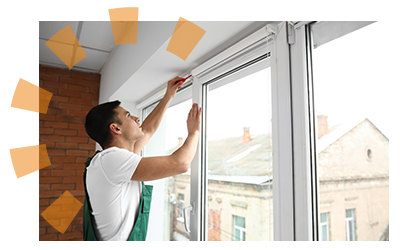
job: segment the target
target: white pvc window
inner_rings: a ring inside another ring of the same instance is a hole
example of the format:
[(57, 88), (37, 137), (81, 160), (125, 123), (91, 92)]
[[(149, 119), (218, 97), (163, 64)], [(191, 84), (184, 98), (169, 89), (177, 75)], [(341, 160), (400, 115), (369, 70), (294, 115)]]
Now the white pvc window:
[(243, 217), (233, 215), (233, 223), (234, 227), (233, 228), (234, 232), (233, 239), (235, 241), (245, 241), (246, 239), (246, 233), (245, 222), (245, 218)]
[(356, 240), (355, 225), (355, 209), (346, 209), (346, 220), (345, 218), (346, 226), (346, 240), (349, 241), (354, 241)]
[[(378, 240), (387, 238), (389, 225), (388, 208), (388, 138), (379, 129), (387, 126), (391, 122), (381, 122), (375, 119), (378, 129), (370, 130), (378, 133), (367, 132), (362, 126), (351, 130), (361, 123), (353, 123), (346, 127), (344, 123), (361, 114), (367, 118), (372, 117), (373, 112), (385, 118), (385, 113), (380, 111), (387, 109), (387, 98), (376, 101), (379, 95), (386, 97), (389, 87), (390, 81), (382, 81), (383, 63), (373, 66), (374, 70), (370, 71), (371, 65), (371, 56), (365, 53), (372, 44), (380, 44), (380, 38), (370, 34), (383, 33), (386, 25), (379, 27), (371, 22), (315, 22), (302, 26), (293, 27), (289, 25), (288, 40), (290, 47), (292, 124), (293, 137), (294, 233), (294, 240), (346, 240), (346, 228), (344, 224), (343, 201), (346, 206), (356, 206), (356, 210), (362, 209), (370, 211), (361, 214), (372, 214), (378, 206), (385, 212), (377, 213), (374, 222), (367, 222), (367, 215), (357, 218), (359, 225), (363, 226), (363, 233), (358, 234), (357, 238)], [(381, 55), (390, 54), (391, 46), (386, 46), (373, 56), (374, 61), (385, 62)], [(375, 156), (378, 149), (372, 148), (379, 143), (359, 142), (374, 137), (380, 139), (379, 160)], [(353, 146), (357, 152), (349, 148), (342, 154), (335, 150), (339, 144), (341, 148)], [(372, 196), (379, 202), (360, 205)], [(362, 189), (361, 185), (374, 186), (375, 191), (367, 194), (369, 189)], [(324, 114), (319, 112), (324, 109), (333, 113), (328, 115), (329, 119), (327, 124)], [(319, 211), (330, 211), (328, 220), (320, 215)], [(351, 228), (354, 221), (349, 218), (349, 232), (355, 232)], [(364, 32), (364, 36), (351, 41), (351, 37), (355, 37)], [(335, 159), (342, 159), (340, 164), (335, 164)], [(371, 234), (364, 233), (364, 230), (369, 230)], [(364, 125), (368, 124), (369, 120), (364, 120)], [(355, 69), (363, 65), (359, 71)], [(375, 97), (372, 103), (370, 97)], [(334, 117), (333, 112), (339, 113)], [(356, 166), (352, 162), (357, 162)]]
[[(266, 213), (267, 224), (263, 226), (269, 230), (267, 236), (254, 240), (294, 240), (293, 172), (292, 119), (289, 48), (286, 35), (287, 29), (285, 22), (268, 25), (224, 51), (197, 68), (192, 70), (193, 81), (191, 85), (190, 95), (186, 90), (187, 97), (179, 93), (171, 105), (179, 106), (191, 98), (191, 102), (197, 103), (203, 107), (202, 128), (198, 148), (187, 177), (183, 175), (175, 180), (175, 185), (170, 185), (164, 180), (157, 185), (163, 188), (157, 192), (164, 194), (169, 185), (174, 187), (175, 191), (180, 188), (185, 190), (185, 199), (191, 201), (184, 204), (191, 207), (190, 218), (190, 233), (182, 231), (185, 227), (178, 220), (175, 224), (173, 207), (177, 208), (181, 204), (177, 193), (164, 196), (164, 210), (157, 212), (160, 216), (164, 213), (164, 230), (157, 239), (169, 240), (172, 233), (173, 240), (199, 240), (204, 241), (209, 239), (208, 234), (208, 195), (207, 142), (208, 131), (206, 118), (208, 110), (206, 92), (215, 90), (259, 71), (268, 69), (269, 78), (265, 77), (258, 81), (270, 82), (270, 86), (263, 99), (267, 98), (270, 105), (261, 107), (256, 104), (249, 107), (259, 111), (262, 116), (270, 115), (270, 128), (265, 131), (272, 131), (267, 142), (273, 146), (272, 174), (246, 179), (252, 183), (260, 183), (262, 189), (269, 185), (269, 198), (271, 202), (264, 206), (260, 207), (260, 213)], [(159, 148), (165, 143), (167, 132), (166, 125), (161, 124), (159, 135), (155, 135), (146, 147), (144, 157), (158, 154), (156, 148), (164, 151), (162, 155), (168, 154), (164, 149)], [(239, 239), (249, 239), (249, 227), (241, 226), (240, 218), (235, 227), (231, 224), (226, 231), (232, 234), (237, 234)], [(144, 111), (142, 119), (154, 108), (159, 98), (159, 93), (155, 93), (149, 100), (143, 100), (137, 106)], [(258, 145), (253, 146), (229, 158), (229, 164), (234, 164), (263, 147)], [(228, 200), (229, 206), (242, 212), (252, 206), (254, 201), (247, 201)], [(155, 220), (150, 218), (148, 235), (152, 233), (151, 225), (155, 225)], [(223, 201), (219, 197), (215, 197), (216, 201)], [(259, 89), (250, 89), (255, 93)], [(181, 212), (175, 214), (180, 218)], [(159, 207), (152, 205), (153, 210)], [(188, 112), (184, 112), (185, 120)], [(268, 155), (260, 156), (266, 159)], [(240, 105), (241, 99), (236, 101)], [(246, 102), (241, 104), (246, 107)], [(258, 98), (253, 101), (257, 102)]]
[(320, 240), (323, 241), (329, 241), (329, 213), (321, 213), (320, 216)]

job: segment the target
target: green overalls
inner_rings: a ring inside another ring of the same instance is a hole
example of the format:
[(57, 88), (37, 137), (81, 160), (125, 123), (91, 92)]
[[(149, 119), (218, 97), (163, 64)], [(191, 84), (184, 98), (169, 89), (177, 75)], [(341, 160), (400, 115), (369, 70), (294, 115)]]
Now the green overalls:
[[(142, 181), (142, 190), (139, 214), (132, 231), (127, 241), (145, 241), (147, 233), (148, 222), (149, 216), (152, 193), (153, 186), (145, 185)], [(89, 166), (91, 159), (98, 153), (102, 151), (97, 150), (94, 156), (88, 158), (85, 164), (85, 169), (84, 173), (83, 177), (84, 181), (85, 197), (83, 215), (83, 241), (97, 241), (92, 224), (93, 215), (89, 212), (92, 211), (90, 202), (88, 198), (89, 197), (87, 192), (86, 185), (86, 175), (87, 171), (86, 168)]]

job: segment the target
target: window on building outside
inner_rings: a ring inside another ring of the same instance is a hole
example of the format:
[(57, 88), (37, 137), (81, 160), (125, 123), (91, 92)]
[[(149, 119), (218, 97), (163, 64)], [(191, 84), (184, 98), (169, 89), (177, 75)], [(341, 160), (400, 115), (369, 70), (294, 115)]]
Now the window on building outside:
[(329, 213), (321, 213), (320, 216), (320, 234), (321, 232), (320, 239), (323, 241), (329, 241)]
[(233, 223), (234, 227), (233, 228), (234, 232), (233, 239), (235, 241), (245, 241), (246, 232), (245, 223), (245, 218), (243, 217), (233, 215)]
[(183, 210), (185, 206), (184, 196), (183, 194), (179, 194), (179, 218), (182, 218), (183, 220)]
[(346, 220), (345, 218), (346, 224), (346, 240), (349, 241), (354, 241), (356, 240), (355, 233), (355, 215), (354, 217), (355, 210), (353, 209), (347, 209), (346, 212)]

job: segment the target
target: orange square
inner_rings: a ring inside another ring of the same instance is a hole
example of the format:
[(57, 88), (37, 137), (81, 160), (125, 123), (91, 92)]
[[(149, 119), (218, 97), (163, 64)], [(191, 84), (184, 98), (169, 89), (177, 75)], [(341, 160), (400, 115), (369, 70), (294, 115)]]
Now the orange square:
[(113, 31), (115, 45), (126, 44), (136, 44), (137, 42), (137, 32), (138, 22), (136, 21), (111, 21), (111, 27)]
[(71, 69), (75, 65), (87, 56), (85, 52), (72, 30), (68, 24), (67, 26), (62, 29), (49, 39), (46, 44), (60, 59), (67, 66)]
[(69, 191), (66, 191), (55, 201), (45, 210), (40, 215), (50, 224), (61, 233), (63, 234), (69, 226), (83, 205), (80, 201), (75, 198)]
[(138, 18), (138, 7), (128, 7), (126, 8), (109, 9), (109, 12), (112, 30), (113, 30), (113, 33), (115, 45), (128, 44), (137, 44)]
[(186, 60), (189, 55), (197, 45), (203, 36), (206, 32), (205, 30), (193, 23), (185, 19), (180, 17), (173, 34), (168, 45), (167, 50), (172, 53), (184, 60)]

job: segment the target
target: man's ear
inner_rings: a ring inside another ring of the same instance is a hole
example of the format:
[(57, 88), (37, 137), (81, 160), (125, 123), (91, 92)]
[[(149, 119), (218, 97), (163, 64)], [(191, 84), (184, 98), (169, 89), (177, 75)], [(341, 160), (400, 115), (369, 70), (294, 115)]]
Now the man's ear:
[(116, 134), (120, 134), (121, 132), (120, 128), (114, 123), (110, 124), (110, 129), (112, 132), (112, 133)]

